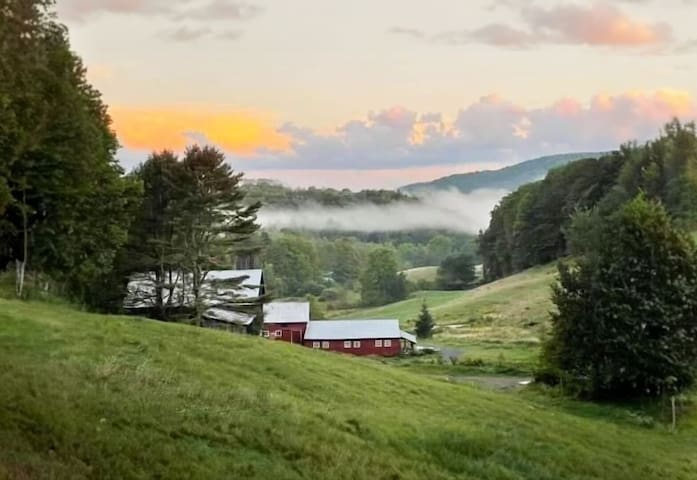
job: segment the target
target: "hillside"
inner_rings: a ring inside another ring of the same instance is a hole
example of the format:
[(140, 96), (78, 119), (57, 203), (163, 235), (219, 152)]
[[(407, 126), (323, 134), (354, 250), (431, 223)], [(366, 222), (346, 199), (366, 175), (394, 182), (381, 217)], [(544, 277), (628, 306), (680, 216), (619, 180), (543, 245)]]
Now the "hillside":
[(548, 313), (552, 308), (550, 297), (550, 287), (554, 280), (556, 269), (552, 266), (535, 268), (467, 291), (434, 291), (416, 292), (409, 299), (381, 307), (334, 312), (333, 317), (360, 318), (397, 318), (405, 328), (412, 329), (424, 300), (435, 318), (438, 329), (430, 343), (455, 347), (462, 349), (466, 357), (482, 359), (486, 362), (503, 362), (510, 366), (529, 371), (536, 361), (540, 341), (547, 325)]
[(432, 282), (436, 280), (437, 274), (438, 266), (426, 266), (422, 267), (418, 267), (405, 270), (403, 272), (408, 280), (414, 282), (421, 281), (425, 281)]
[(425, 191), (457, 189), (465, 194), (479, 189), (514, 190), (524, 184), (543, 178), (550, 169), (584, 158), (595, 157), (603, 154), (596, 152), (581, 152), (547, 156), (525, 161), (511, 166), (496, 170), (491, 170), (452, 175), (427, 182), (416, 183), (400, 187), (400, 191), (412, 194)]
[(694, 416), (682, 419), (682, 432), (670, 435), (662, 425), (649, 429), (635, 425), (631, 410), (555, 400), (536, 394), (495, 393), (421, 376), (369, 359), (349, 358), (290, 345), (180, 325), (129, 318), (83, 314), (64, 307), (0, 300), (0, 478), (129, 478), (424, 479), (468, 478), (487, 479), (691, 479), (697, 468), (697, 423)]

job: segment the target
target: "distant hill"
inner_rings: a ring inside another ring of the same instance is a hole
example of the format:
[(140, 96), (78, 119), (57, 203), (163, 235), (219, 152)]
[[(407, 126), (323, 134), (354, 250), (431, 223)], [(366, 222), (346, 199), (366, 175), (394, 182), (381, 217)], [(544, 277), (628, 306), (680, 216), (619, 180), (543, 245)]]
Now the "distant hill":
[(407, 193), (414, 193), (422, 191), (426, 191), (456, 189), (464, 193), (480, 189), (502, 189), (511, 191), (526, 183), (542, 179), (550, 169), (584, 158), (593, 158), (604, 155), (606, 152), (580, 152), (540, 157), (497, 170), (490, 170), (447, 176), (432, 181), (412, 184), (399, 188), (400, 191)]

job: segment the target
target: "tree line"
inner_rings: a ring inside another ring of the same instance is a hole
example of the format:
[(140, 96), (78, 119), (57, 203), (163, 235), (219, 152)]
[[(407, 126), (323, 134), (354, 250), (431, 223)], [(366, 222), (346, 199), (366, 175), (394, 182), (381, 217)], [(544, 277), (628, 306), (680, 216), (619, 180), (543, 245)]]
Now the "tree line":
[(643, 145), (627, 144), (612, 154), (598, 158), (585, 159), (551, 170), (543, 180), (523, 186), (504, 198), (493, 210), (488, 228), (479, 235), (479, 252), (482, 259), (485, 279), (489, 281), (506, 276), (532, 266), (547, 263), (570, 253), (568, 231), (573, 215), (577, 212), (595, 208), (609, 215), (642, 191), (649, 199), (658, 200), (664, 205), (669, 216), (682, 227), (693, 228), (697, 225), (697, 154), (697, 138), (694, 124), (681, 124), (677, 119), (666, 125), (660, 137)]

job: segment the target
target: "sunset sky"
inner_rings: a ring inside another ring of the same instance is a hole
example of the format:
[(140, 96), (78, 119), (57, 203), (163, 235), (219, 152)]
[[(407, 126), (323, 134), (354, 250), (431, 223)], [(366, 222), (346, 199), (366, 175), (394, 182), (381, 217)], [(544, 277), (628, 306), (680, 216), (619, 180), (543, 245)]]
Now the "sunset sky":
[(392, 187), (454, 173), (499, 167), (545, 154), (612, 149), (626, 141), (651, 139), (673, 115), (687, 121), (697, 118), (697, 1), (689, 0), (537, 0), (59, 0), (58, 16), (70, 29), (73, 48), (84, 58), (90, 80), (104, 93), (122, 147), (118, 158), (127, 170), (146, 158), (151, 150), (167, 148), (180, 151), (193, 142), (213, 144), (224, 150), (233, 166), (256, 178), (274, 178), (292, 185), (324, 185), (353, 188)]

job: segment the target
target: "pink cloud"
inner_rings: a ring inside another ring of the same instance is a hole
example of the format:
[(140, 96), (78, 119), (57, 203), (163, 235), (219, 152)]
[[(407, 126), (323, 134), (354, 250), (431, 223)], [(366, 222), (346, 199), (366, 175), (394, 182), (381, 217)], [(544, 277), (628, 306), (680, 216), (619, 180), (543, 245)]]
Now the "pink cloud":
[[(520, 6), (522, 2), (506, 2), (502, 5), (517, 10), (524, 25), (514, 26), (502, 23), (491, 23), (475, 29), (444, 31), (431, 36), (418, 29), (399, 27), (392, 28), (387, 32), (438, 43), (454, 45), (477, 43), (501, 47), (520, 48), (527, 48), (535, 45), (558, 44), (654, 49), (674, 43), (672, 27), (664, 22), (645, 21), (634, 18), (606, 2), (600, 2), (581, 4), (562, 4), (551, 7), (542, 7), (531, 5)], [(678, 48), (689, 50), (689, 44)]]
[[(272, 150), (262, 147), (243, 152), (226, 149), (229, 159), (236, 169), (249, 172), (256, 177), (276, 177), (294, 185), (394, 186), (474, 169), (493, 168), (545, 155), (572, 152), (613, 150), (629, 140), (642, 142), (655, 137), (665, 123), (678, 116), (683, 121), (697, 121), (697, 102), (686, 92), (664, 89), (652, 92), (634, 91), (617, 94), (598, 94), (587, 100), (564, 98), (541, 107), (529, 108), (498, 95), (486, 96), (459, 110), (454, 117), (432, 112), (422, 114), (403, 107), (396, 107), (375, 111), (325, 132), (288, 123), (277, 130), (285, 141), (283, 149)], [(237, 130), (222, 119), (217, 123), (198, 121), (199, 131), (215, 145), (215, 138), (225, 138), (225, 132)], [(120, 155), (125, 166), (130, 167), (148, 152), (133, 152), (143, 147), (129, 141), (125, 129), (119, 137), (126, 148)], [(184, 117), (175, 126), (177, 132), (195, 130)], [(169, 138), (169, 123), (161, 125), (157, 138)], [(204, 127), (210, 123), (216, 129), (208, 131)]]

